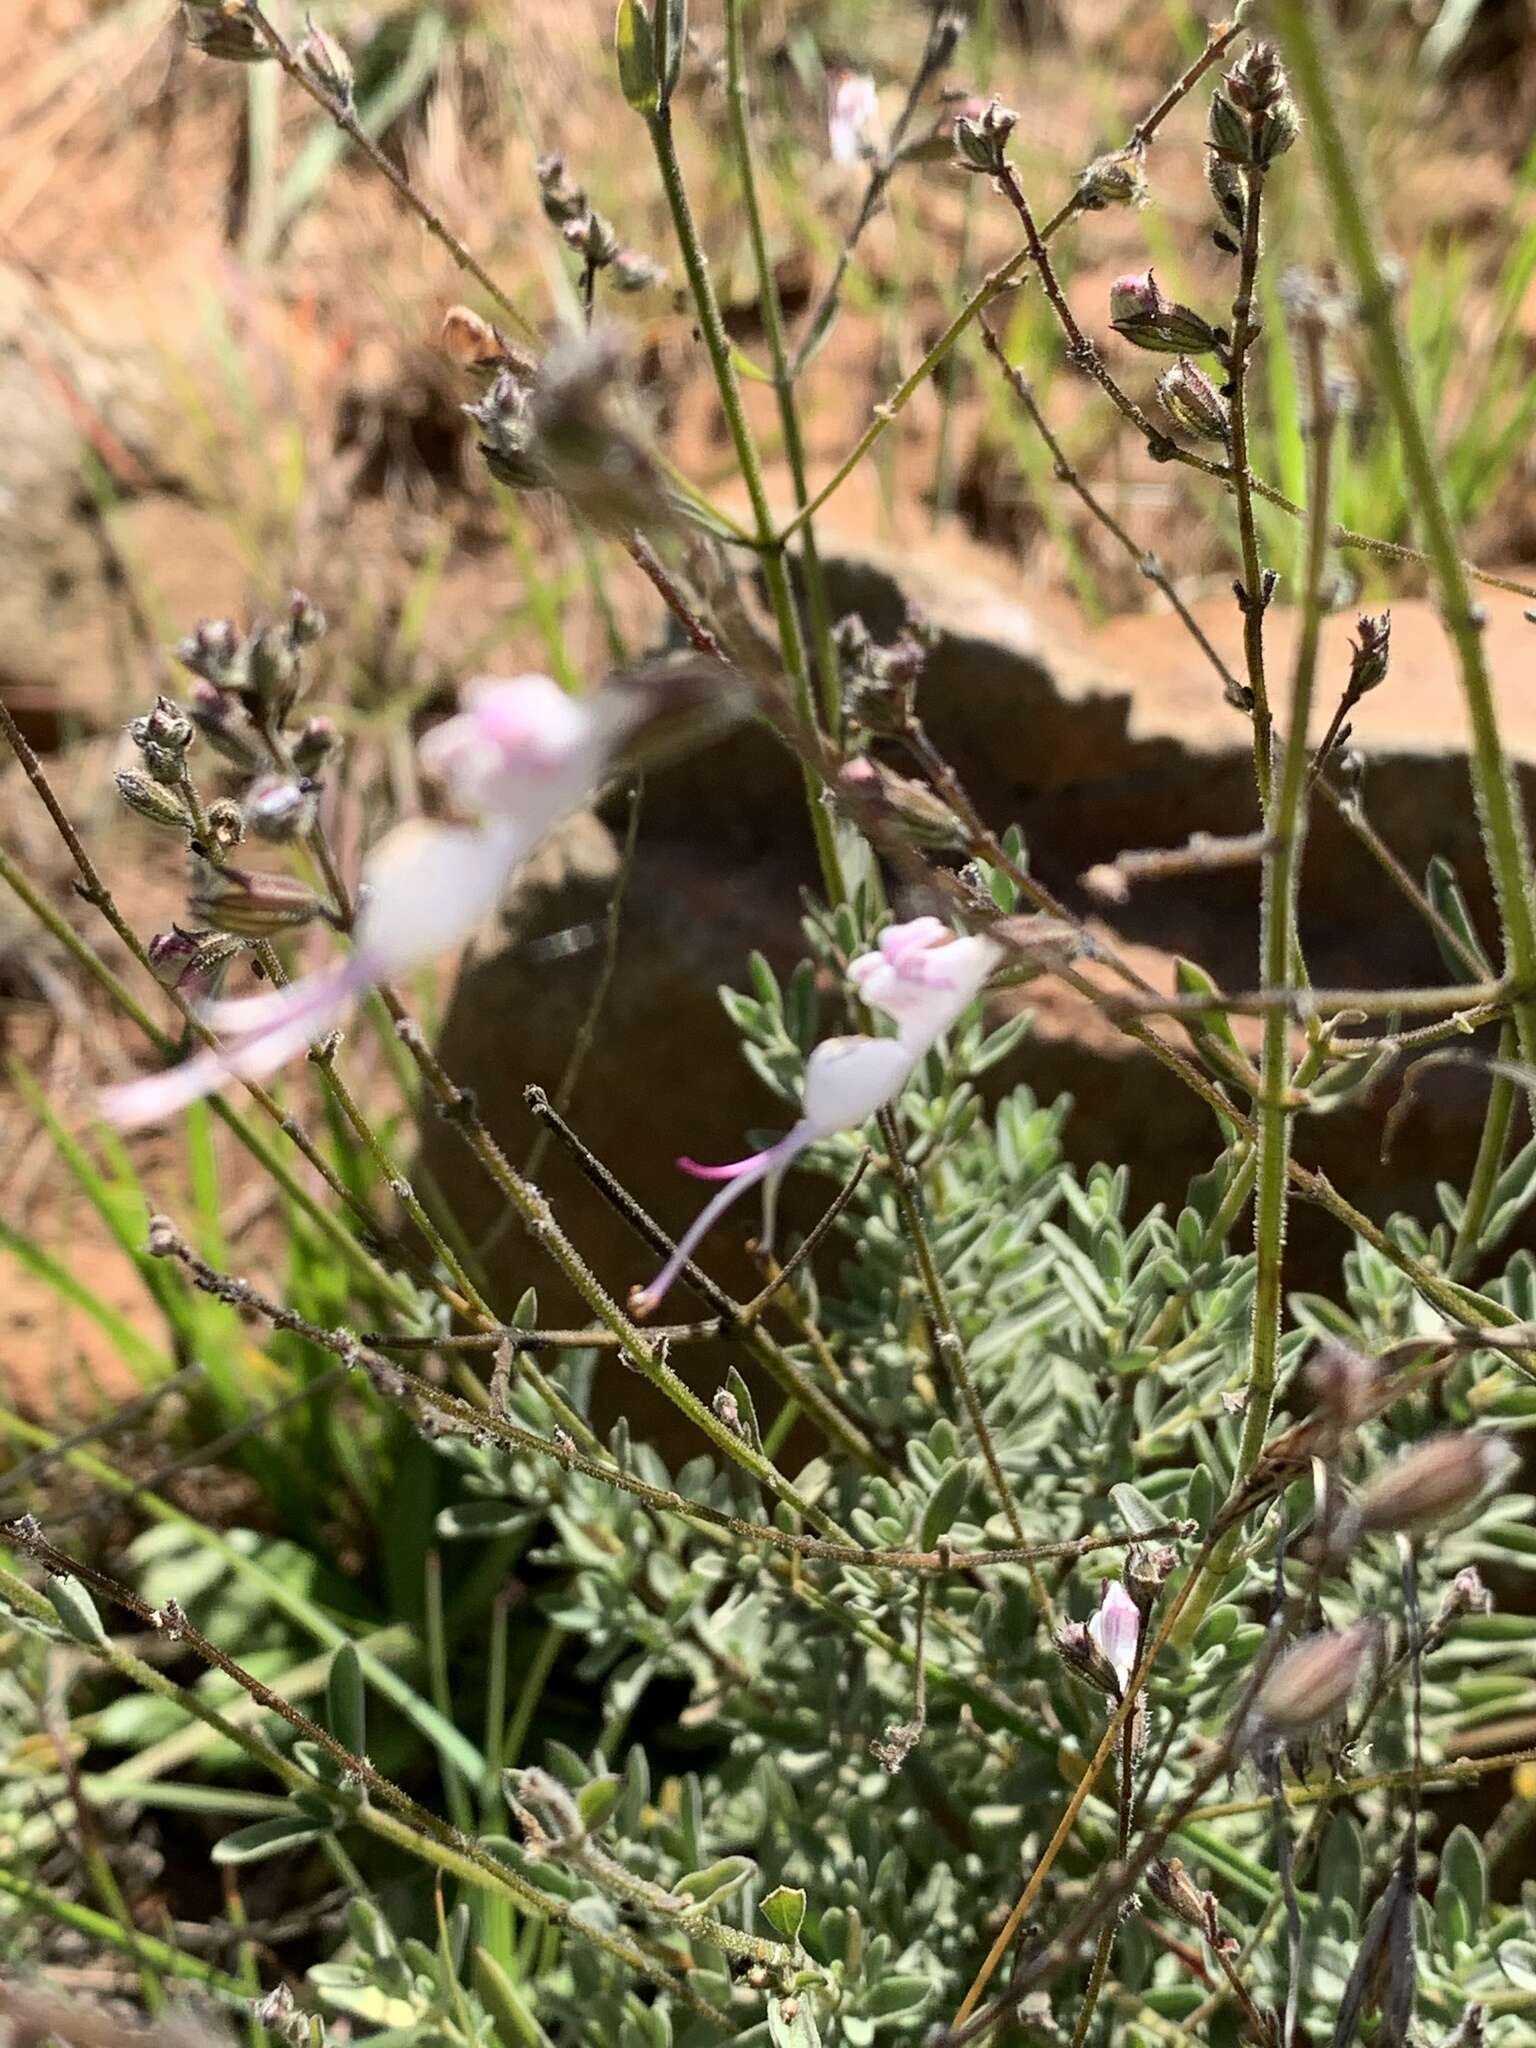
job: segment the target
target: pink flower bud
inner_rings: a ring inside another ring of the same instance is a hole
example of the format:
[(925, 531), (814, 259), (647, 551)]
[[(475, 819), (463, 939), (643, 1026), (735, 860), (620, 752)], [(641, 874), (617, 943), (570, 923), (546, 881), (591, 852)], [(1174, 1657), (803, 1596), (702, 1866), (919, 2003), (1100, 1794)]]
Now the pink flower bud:
[(1496, 1434), (1466, 1433), (1434, 1436), (1376, 1475), (1362, 1492), (1357, 1503), (1361, 1524), (1366, 1530), (1419, 1535), (1465, 1512), (1489, 1486), (1505, 1475), (1518, 1460), (1508, 1443)]
[(1107, 1580), (1102, 1589), (1099, 1607), (1087, 1625), (1089, 1635), (1114, 1673), (1121, 1696), (1135, 1668), (1141, 1625), (1141, 1613), (1119, 1580)]

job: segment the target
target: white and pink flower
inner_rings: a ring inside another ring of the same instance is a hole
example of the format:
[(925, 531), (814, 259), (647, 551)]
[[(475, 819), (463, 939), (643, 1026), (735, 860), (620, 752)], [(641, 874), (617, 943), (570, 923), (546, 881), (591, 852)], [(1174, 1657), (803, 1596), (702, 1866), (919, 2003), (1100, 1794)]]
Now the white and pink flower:
[(898, 1095), (929, 1048), (963, 1014), (1003, 956), (1002, 946), (983, 936), (958, 937), (937, 918), (925, 917), (886, 930), (876, 951), (850, 962), (849, 977), (866, 1003), (885, 1012), (899, 1026), (894, 1037), (858, 1035), (828, 1039), (814, 1049), (806, 1064), (802, 1116), (784, 1137), (762, 1151), (726, 1165), (704, 1167), (685, 1157), (677, 1164), (694, 1177), (726, 1183), (698, 1215), (655, 1280), (630, 1296), (634, 1314), (646, 1316), (659, 1304), (705, 1234), (742, 1193), (761, 1183), (764, 1187), (763, 1243), (771, 1244), (777, 1193), (786, 1169), (805, 1148), (840, 1131), (858, 1129)]
[(866, 72), (843, 69), (828, 74), (828, 136), (832, 160), (840, 164), (853, 164), (877, 156), (884, 146), (884, 133), (880, 119), (878, 98), (873, 78)]
[(611, 755), (644, 708), (640, 700), (611, 690), (575, 699), (546, 675), (480, 679), (466, 688), (464, 709), (423, 737), (418, 753), (423, 769), (439, 783), (455, 817), (442, 821), (413, 819), (396, 826), (379, 841), (364, 863), (362, 898), (350, 956), (278, 990), (205, 1005), (199, 1015), (222, 1041), (178, 1067), (105, 1092), (101, 1107), (110, 1120), (126, 1130), (162, 1121), (231, 1080), (264, 1080), (336, 1027), (362, 994), (464, 943), (499, 900), (512, 873), (560, 819), (582, 802), (600, 780)]
[(1141, 1629), (1140, 1611), (1119, 1580), (1106, 1580), (1102, 1588), (1099, 1606), (1087, 1624), (1088, 1634), (1113, 1672), (1122, 1698), (1135, 1669)]

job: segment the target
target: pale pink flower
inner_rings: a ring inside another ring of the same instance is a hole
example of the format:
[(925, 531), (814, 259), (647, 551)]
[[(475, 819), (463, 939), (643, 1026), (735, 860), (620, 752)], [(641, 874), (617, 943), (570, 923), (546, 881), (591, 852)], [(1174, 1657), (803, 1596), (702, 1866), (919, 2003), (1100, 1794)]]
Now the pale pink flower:
[(573, 699), (547, 676), (479, 680), (466, 689), (464, 710), (424, 736), (418, 753), (424, 770), (438, 780), (459, 819), (452, 822), (409, 820), (381, 838), (364, 863), (362, 903), (350, 956), (278, 990), (206, 1005), (199, 1014), (223, 1042), (175, 1068), (104, 1092), (101, 1107), (123, 1129), (159, 1122), (233, 1079), (252, 1081), (268, 1077), (335, 1027), (362, 994), (465, 942), (499, 900), (510, 875), (561, 818), (583, 800), (601, 776), (609, 753), (640, 707), (615, 692)]
[(886, 929), (878, 943), (878, 951), (858, 957), (849, 965), (848, 976), (866, 1003), (896, 1020), (899, 1038), (919, 1056), (964, 1012), (1003, 957), (1003, 948), (983, 935), (958, 937), (937, 917), (923, 917)]
[(828, 79), (828, 131), (832, 159), (839, 164), (853, 164), (879, 154), (884, 142), (875, 83), (868, 73), (844, 69), (830, 73)]
[(972, 1002), (1003, 953), (997, 943), (982, 937), (957, 938), (939, 919), (928, 917), (886, 930), (878, 951), (853, 960), (848, 973), (866, 1002), (893, 1016), (899, 1028), (895, 1037), (850, 1036), (828, 1040), (816, 1047), (806, 1063), (802, 1116), (784, 1137), (762, 1151), (726, 1165), (702, 1166), (685, 1157), (677, 1163), (694, 1177), (726, 1182), (699, 1214), (656, 1279), (630, 1297), (635, 1314), (647, 1315), (658, 1305), (706, 1232), (744, 1191), (764, 1184), (763, 1244), (771, 1244), (777, 1193), (786, 1169), (807, 1146), (843, 1130), (856, 1129), (898, 1095), (929, 1048)]
[(1087, 1625), (1089, 1635), (1113, 1670), (1122, 1696), (1135, 1669), (1141, 1626), (1141, 1613), (1119, 1580), (1107, 1580), (1101, 1590), (1100, 1604)]

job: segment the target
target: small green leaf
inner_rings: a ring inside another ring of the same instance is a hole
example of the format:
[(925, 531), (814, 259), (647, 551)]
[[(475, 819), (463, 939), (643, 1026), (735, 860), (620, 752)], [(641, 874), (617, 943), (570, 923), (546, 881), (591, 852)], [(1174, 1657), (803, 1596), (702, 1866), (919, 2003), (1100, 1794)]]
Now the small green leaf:
[(760, 1911), (773, 1927), (790, 1943), (797, 1943), (806, 1910), (807, 1896), (804, 1889), (779, 1885), (760, 1902)]
[(576, 1793), (576, 1804), (584, 1827), (590, 1831), (600, 1830), (611, 1817), (622, 1795), (624, 1780), (616, 1774), (608, 1774), (588, 1780)]
[(1487, 1905), (1487, 1874), (1481, 1845), (1476, 1835), (1465, 1825), (1457, 1825), (1447, 1839), (1441, 1858), (1439, 1883), (1452, 1885), (1466, 1906), (1472, 1933), (1480, 1926)]
[(1459, 980), (1466, 980), (1475, 963), (1476, 972), (1486, 979), (1493, 978), (1493, 969), (1477, 934), (1453, 867), (1443, 855), (1435, 855), (1427, 865), (1425, 890), (1433, 909), (1460, 942), (1460, 947), (1451, 944), (1446, 933), (1437, 927), (1434, 933), (1437, 945), (1448, 969)]
[(950, 1466), (931, 1495), (921, 1521), (919, 1536), (920, 1549), (931, 1552), (941, 1537), (948, 1533), (963, 1505), (970, 1486), (971, 1474), (968, 1462), (962, 1461)]
[(691, 1872), (679, 1880), (672, 1889), (694, 1901), (688, 1911), (698, 1911), (712, 1907), (742, 1887), (755, 1872), (756, 1866), (752, 1859), (739, 1855), (731, 1855), (704, 1868)]
[(1136, 1488), (1128, 1483), (1120, 1483), (1110, 1488), (1110, 1497), (1123, 1522), (1133, 1535), (1145, 1535), (1167, 1523), (1169, 1516), (1167, 1509), (1158, 1507)]
[(63, 1627), (75, 1641), (88, 1647), (101, 1647), (108, 1643), (109, 1638), (91, 1595), (80, 1581), (71, 1576), (47, 1578), (44, 1589)]
[(326, 1714), (329, 1729), (339, 1742), (355, 1756), (366, 1754), (366, 1719), (365, 1692), (360, 1663), (355, 1647), (348, 1641), (342, 1644), (333, 1656), (327, 1681)]
[(1209, 1527), (1218, 1499), (1217, 1483), (1209, 1468), (1202, 1464), (1191, 1474), (1185, 1498), (1185, 1516), (1194, 1520), (1198, 1528), (1203, 1531)]
[(1510, 1940), (1500, 1944), (1496, 1952), (1497, 1963), (1512, 1985), (1523, 1991), (1536, 1991), (1536, 1943), (1520, 1940)]
[(627, 101), (634, 110), (648, 116), (657, 112), (660, 104), (660, 93), (655, 61), (655, 45), (651, 21), (643, 0), (619, 0), (615, 31), (615, 41), (621, 87)]
[(211, 1853), (213, 1862), (225, 1866), (252, 1864), (318, 1840), (329, 1831), (325, 1826), (298, 1814), (280, 1814), (236, 1831), (215, 1844)]
[(913, 2011), (924, 2002), (932, 1988), (928, 1979), (914, 1974), (904, 1975), (893, 1974), (868, 1988), (861, 2001), (863, 2011), (871, 2017), (888, 2018)]

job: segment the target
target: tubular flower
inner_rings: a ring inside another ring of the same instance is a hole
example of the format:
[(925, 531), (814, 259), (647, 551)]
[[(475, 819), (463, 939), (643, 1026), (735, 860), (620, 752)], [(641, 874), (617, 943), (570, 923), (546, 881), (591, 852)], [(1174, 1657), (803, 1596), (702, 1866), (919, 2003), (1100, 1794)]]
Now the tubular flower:
[(725, 1183), (698, 1215), (655, 1280), (630, 1296), (633, 1313), (644, 1317), (657, 1307), (704, 1235), (744, 1191), (764, 1185), (764, 1244), (771, 1242), (778, 1189), (788, 1167), (805, 1148), (840, 1131), (859, 1128), (901, 1091), (918, 1063), (940, 1035), (962, 1015), (1002, 957), (1002, 947), (982, 936), (958, 938), (939, 919), (926, 917), (886, 930), (876, 951), (853, 960), (848, 976), (865, 1000), (897, 1021), (895, 1037), (852, 1036), (829, 1039), (815, 1048), (806, 1064), (802, 1116), (784, 1137), (758, 1153), (724, 1165), (704, 1166), (684, 1157), (678, 1165), (696, 1178)]
[(273, 992), (205, 1005), (201, 1017), (223, 1042), (174, 1069), (105, 1092), (102, 1111), (121, 1128), (136, 1128), (165, 1119), (234, 1078), (251, 1082), (270, 1075), (333, 1029), (368, 988), (407, 972), (468, 939), (499, 900), (510, 875), (557, 822), (589, 793), (642, 709), (640, 701), (610, 689), (572, 699), (549, 677), (534, 675), (472, 683), (462, 711), (426, 735), (418, 750), (423, 769), (438, 780), (456, 816), (452, 821), (409, 820), (388, 831), (368, 856), (363, 869), (364, 890), (351, 956)]

